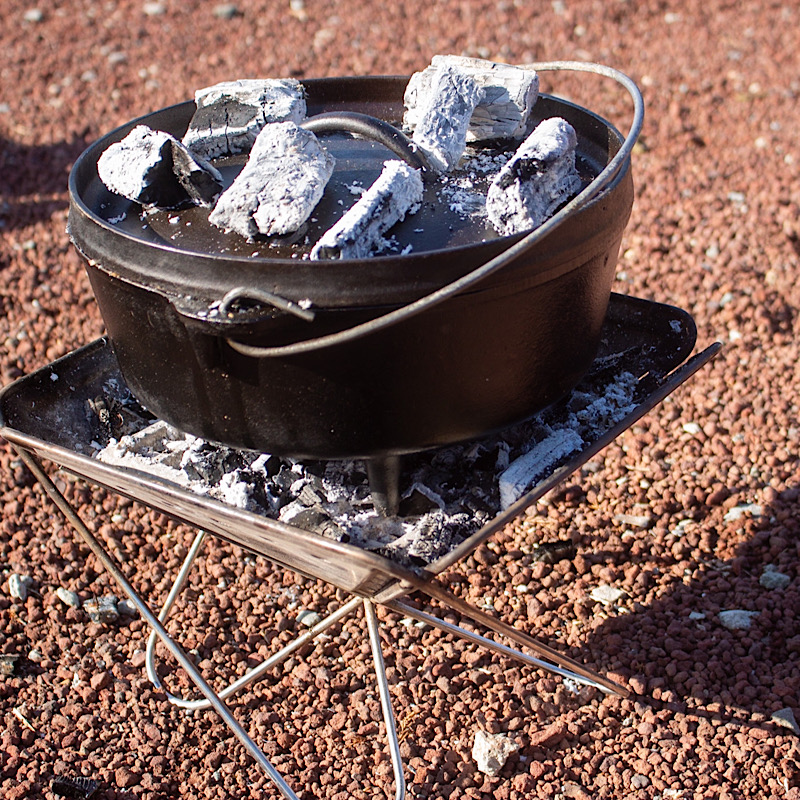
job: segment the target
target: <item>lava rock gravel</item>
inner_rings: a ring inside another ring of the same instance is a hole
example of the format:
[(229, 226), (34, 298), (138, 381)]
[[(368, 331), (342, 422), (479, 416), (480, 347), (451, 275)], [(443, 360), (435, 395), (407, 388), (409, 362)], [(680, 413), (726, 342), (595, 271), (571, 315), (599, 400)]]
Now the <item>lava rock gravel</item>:
[[(719, 339), (725, 345), (716, 359), (545, 499), (448, 571), (443, 580), (461, 596), (631, 688), (631, 699), (604, 696), (379, 609), (386, 662), (410, 798), (613, 800), (800, 800), (800, 622), (800, 465), (800, 320), (800, 157), (795, 136), (800, 124), (800, 12), (794, 3), (711, 0), (398, 1), (379, 5), (341, 0), (244, 0), (223, 4), (176, 0), (56, 0), (47, 4), (5, 0), (0, 36), (0, 380), (4, 385), (102, 334), (103, 327), (84, 269), (65, 232), (68, 168), (91, 140), (142, 114), (192, 97), (197, 88), (236, 78), (404, 74), (423, 69), (435, 53), (455, 53), (517, 63), (559, 59), (596, 60), (626, 71), (643, 90), (648, 115), (633, 157), (637, 197), (620, 256), (614, 291), (682, 306), (697, 320), (699, 349)], [(137, 800), (278, 797), (278, 793), (213, 711), (182, 712), (144, 674), (146, 625), (44, 495), (9, 444), (0, 443), (0, 796), (8, 800), (91, 796), (97, 800)], [(393, 797), (393, 780), (363, 617), (356, 613), (230, 701), (232, 711), (301, 798)], [(346, 599), (333, 587), (289, 573), (210, 537), (167, 623), (214, 686), (220, 688)], [(56, 483), (149, 600), (162, 604), (195, 533), (142, 505), (52, 470)], [(570, 97), (627, 129), (631, 107), (624, 92), (597, 77), (542, 75), (542, 90)], [(495, 775), (481, 772), (471, 753), (478, 731), (517, 744)], [(194, 697), (189, 681), (159, 645), (157, 667), (169, 692)], [(117, 612), (90, 616), (100, 606)]]

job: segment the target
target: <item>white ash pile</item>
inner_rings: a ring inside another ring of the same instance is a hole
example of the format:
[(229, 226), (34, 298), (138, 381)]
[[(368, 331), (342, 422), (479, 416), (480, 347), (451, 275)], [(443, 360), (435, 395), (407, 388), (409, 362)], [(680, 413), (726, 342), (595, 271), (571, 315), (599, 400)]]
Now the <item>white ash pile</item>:
[[(436, 561), (523, 496), (528, 490), (632, 411), (638, 379), (626, 371), (615, 371), (613, 363), (596, 362), (598, 368), (567, 400), (498, 435), (480, 440), (407, 457), (402, 478), (400, 514), (386, 519), (374, 511), (365, 466), (355, 461), (305, 462), (212, 444), (158, 421), (97, 446), (96, 458), (113, 465), (131, 468), (163, 478), (200, 495), (381, 554), (394, 561), (414, 568)], [(109, 396), (107, 403), (122, 402)]]
[[(383, 173), (358, 201), (314, 241), (305, 240), (301, 256), (317, 260), (336, 258), (364, 258), (392, 251), (386, 233), (420, 208), (424, 192), (423, 178), (455, 212), (479, 218), (503, 236), (534, 229), (583, 186), (575, 166), (577, 136), (565, 120), (548, 120), (531, 133), (540, 82), (533, 70), (471, 58), (436, 55), (429, 67), (411, 76), (404, 97), (404, 127), (430, 166), (424, 175), (396, 159), (385, 161)], [(196, 92), (196, 110), (181, 142), (167, 133), (137, 125), (125, 139), (109, 147), (98, 160), (98, 174), (109, 190), (143, 206), (145, 211), (178, 209), (192, 204), (209, 209), (208, 223), (251, 242), (303, 233), (335, 170), (335, 160), (315, 134), (302, 127), (308, 111), (302, 84), (292, 79), (227, 81)], [(247, 159), (238, 176), (226, 187), (217, 167), (236, 157)]]

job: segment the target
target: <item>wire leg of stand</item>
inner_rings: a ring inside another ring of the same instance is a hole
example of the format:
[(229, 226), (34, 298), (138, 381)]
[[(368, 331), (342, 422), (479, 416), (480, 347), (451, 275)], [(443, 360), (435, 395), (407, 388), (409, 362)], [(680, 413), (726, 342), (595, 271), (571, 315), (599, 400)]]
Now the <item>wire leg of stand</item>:
[(141, 598), (115, 562), (77, 514), (71, 505), (51, 480), (35, 457), (29, 452), (15, 446), (19, 457), (36, 478), (49, 497), (83, 539), (135, 606), (143, 618), (158, 634), (166, 646), (232, 732), (267, 775), (281, 795), (288, 800), (300, 800), (247, 733), (213, 689), (204, 679), (186, 653), (170, 636), (157, 617)]
[(538, 658), (531, 656), (524, 652), (507, 646), (451, 623), (445, 621), (435, 616), (419, 610), (400, 600), (393, 600), (383, 603), (386, 607), (401, 614), (484, 647), (505, 656), (513, 658), (529, 665), (546, 670), (562, 677), (571, 679), (577, 682), (595, 687), (605, 693), (612, 693), (609, 688), (592, 679)]
[(363, 599), (365, 615), (371, 646), (376, 676), (394, 773), (396, 791), (395, 796), (396, 800), (402, 800), (405, 796), (405, 783), (402, 760), (388, 685), (380, 642), (379, 627), (374, 605), (369, 599)]
[[(224, 700), (260, 678), (267, 672), (282, 663), (301, 647), (321, 634), (329, 628), (354, 612), (361, 603), (361, 597), (354, 597), (302, 634), (291, 641), (277, 652), (270, 656), (218, 693), (219, 697)], [(197, 700), (187, 700), (165, 691), (168, 701), (177, 707), (187, 710), (201, 710), (209, 708), (211, 704), (207, 699)], [(153, 674), (156, 678), (150, 677), (155, 687), (164, 690), (153, 666)], [(155, 643), (157, 635), (153, 631), (150, 636), (150, 641)]]
[[(192, 544), (158, 617), (160, 622), (165, 623), (174, 603), (183, 589), (192, 566), (206, 537), (205, 531), (199, 531), (195, 537)], [(154, 661), (155, 645), (158, 638), (154, 629), (148, 639), (145, 658), (146, 674), (156, 689), (161, 689), (162, 685), (156, 671)], [(172, 702), (172, 698), (168, 693), (168, 698)]]
[(564, 668), (571, 670), (579, 676), (595, 683), (608, 693), (617, 695), (624, 698), (630, 697), (631, 693), (629, 689), (585, 666), (525, 633), (474, 607), (451, 592), (435, 580), (428, 581), (421, 579), (414, 580), (408, 579), (413, 588), (444, 604), (457, 612), (499, 634)]

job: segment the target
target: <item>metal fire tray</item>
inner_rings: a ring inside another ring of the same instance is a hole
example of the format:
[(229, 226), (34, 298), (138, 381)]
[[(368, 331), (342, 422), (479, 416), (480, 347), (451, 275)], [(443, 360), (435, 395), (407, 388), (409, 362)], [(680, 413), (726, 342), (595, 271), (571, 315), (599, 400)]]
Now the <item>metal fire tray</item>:
[[(151, 629), (146, 658), (147, 674), (156, 687), (163, 688), (155, 665), (155, 642), (160, 639), (205, 698), (191, 701), (166, 693), (170, 702), (185, 709), (213, 708), (286, 800), (299, 798), (227, 707), (225, 699), (283, 662), (303, 645), (363, 606), (393, 769), (396, 800), (405, 798), (405, 783), (399, 742), (383, 658), (375, 603), (519, 661), (627, 697), (629, 690), (455, 596), (435, 576), (470, 552), (493, 533), (569, 475), (683, 383), (721, 348), (717, 342), (689, 359), (697, 334), (691, 317), (679, 308), (612, 294), (599, 352), (586, 379), (601, 383), (604, 376), (626, 371), (637, 377), (635, 404), (628, 414), (584, 443), (585, 447), (556, 464), (520, 498), (443, 557), (419, 571), (404, 567), (382, 556), (192, 493), (171, 482), (130, 468), (105, 464), (92, 457), (93, 441), (98, 433), (97, 399), (111, 386), (122, 394), (126, 388), (108, 340), (98, 340), (13, 383), (0, 392), (0, 434), (9, 440), (50, 497), (134, 604)], [(164, 624), (208, 532), (263, 556), (278, 565), (333, 584), (355, 596), (220, 692), (214, 690)], [(36, 456), (48, 460), (85, 479), (131, 497), (200, 529), (159, 615), (155, 614), (50, 478)], [(414, 607), (401, 596), (419, 591), (525, 649), (515, 649)]]
[(109, 342), (101, 338), (10, 385), (0, 392), (0, 433), (11, 442), (46, 459), (87, 480), (140, 501), (179, 520), (209, 532), (308, 577), (319, 578), (353, 594), (381, 600), (394, 593), (391, 587), (397, 580), (417, 582), (436, 575), (468, 554), (496, 531), (572, 473), (681, 384), (716, 352), (715, 345), (686, 362), (697, 338), (693, 319), (684, 311), (671, 306), (615, 294), (611, 298), (598, 354), (585, 382), (599, 371), (626, 370), (638, 378), (635, 409), (533, 485), (521, 498), (440, 559), (417, 571), (375, 553), (310, 532), (190, 491), (169, 480), (131, 468), (106, 464), (92, 457), (93, 444), (99, 437), (97, 415), (89, 411), (90, 405), (112, 385), (123, 395), (126, 387)]

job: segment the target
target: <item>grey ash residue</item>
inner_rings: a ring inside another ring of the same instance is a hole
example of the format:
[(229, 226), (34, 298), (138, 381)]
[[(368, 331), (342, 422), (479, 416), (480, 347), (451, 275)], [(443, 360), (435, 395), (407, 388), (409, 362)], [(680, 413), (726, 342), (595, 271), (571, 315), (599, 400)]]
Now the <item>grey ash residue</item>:
[[(128, 414), (139, 423), (117, 431), (102, 425), (107, 434), (97, 446), (97, 458), (109, 464), (141, 470), (221, 502), (378, 553), (400, 563), (415, 567), (435, 561), (519, 499), (538, 482), (608, 430), (634, 407), (637, 379), (628, 372), (610, 372), (605, 364), (600, 371), (585, 379), (568, 399), (495, 436), (406, 457), (402, 477), (400, 515), (383, 519), (373, 509), (366, 470), (360, 461), (297, 462), (291, 459), (213, 444), (182, 432), (161, 421), (154, 422)], [(108, 407), (125, 408), (125, 404), (114, 400), (112, 386), (100, 407), (103, 414)], [(118, 410), (115, 419), (123, 419)]]

